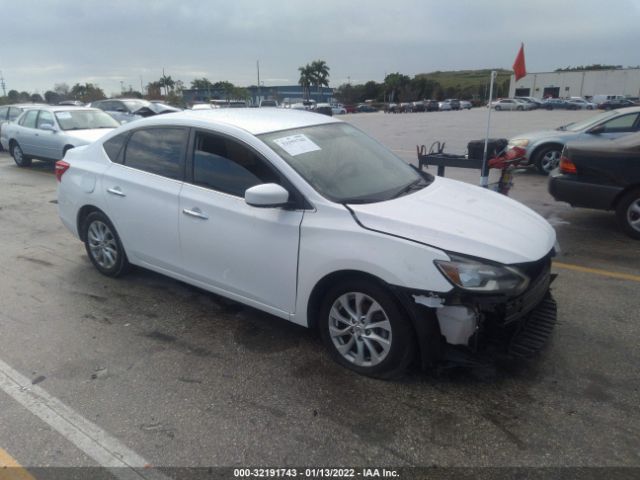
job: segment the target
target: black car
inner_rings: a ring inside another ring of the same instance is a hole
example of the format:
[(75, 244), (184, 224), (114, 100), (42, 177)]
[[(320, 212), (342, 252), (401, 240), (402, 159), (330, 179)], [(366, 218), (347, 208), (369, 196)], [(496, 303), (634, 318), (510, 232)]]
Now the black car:
[(598, 105), (598, 109), (610, 110), (627, 107), (638, 106), (638, 104), (626, 99), (611, 99), (613, 100), (608, 100)]
[(549, 110), (559, 109), (574, 110), (578, 110), (580, 107), (576, 104), (570, 102), (566, 100), (555, 98), (550, 98), (543, 102), (542, 108)]
[(575, 207), (589, 208), (615, 211), (620, 225), (624, 232), (633, 238), (640, 239), (640, 132), (616, 139), (585, 142), (567, 143), (561, 156), (559, 168), (551, 173), (549, 184), (549, 191), (556, 200), (567, 202)]
[(430, 112), (433, 111), (438, 111), (439, 109), (439, 102), (436, 100), (425, 100), (424, 102), (426, 111)]
[(359, 104), (356, 108), (356, 112), (363, 113), (376, 112), (379, 111), (375, 108), (369, 105), (365, 104)]

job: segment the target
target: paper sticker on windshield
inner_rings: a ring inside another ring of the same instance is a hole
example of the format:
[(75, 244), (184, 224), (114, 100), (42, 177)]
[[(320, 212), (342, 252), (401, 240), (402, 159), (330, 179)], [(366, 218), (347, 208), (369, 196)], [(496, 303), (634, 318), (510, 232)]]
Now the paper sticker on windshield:
[(294, 156), (314, 151), (322, 150), (321, 148), (312, 141), (304, 134), (298, 134), (274, 139), (274, 142), (286, 151), (289, 155)]
[(58, 112), (57, 111), (56, 116), (58, 119), (71, 119), (72, 117), (71, 113), (69, 112)]

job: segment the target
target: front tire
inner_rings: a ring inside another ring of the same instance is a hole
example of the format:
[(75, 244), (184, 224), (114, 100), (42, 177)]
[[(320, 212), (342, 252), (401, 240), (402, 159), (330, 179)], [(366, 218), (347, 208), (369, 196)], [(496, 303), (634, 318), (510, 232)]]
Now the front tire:
[(619, 223), (622, 229), (626, 234), (635, 239), (640, 239), (640, 189), (636, 189), (623, 196), (616, 209), (616, 215)]
[(98, 211), (94, 211), (88, 215), (83, 224), (83, 236), (88, 257), (99, 272), (106, 276), (113, 277), (118, 277), (124, 274), (129, 268), (129, 263), (125, 252), (118, 235), (113, 225), (106, 215)]
[(30, 167), (32, 163), (32, 158), (25, 156), (19, 144), (15, 143), (12, 148), (11, 151), (12, 156), (17, 166), (23, 168)]
[(495, 110), (498, 111), (502, 110), (501, 109), (501, 107), (499, 106), (495, 106)]
[(556, 145), (552, 145), (550, 146), (544, 147), (536, 154), (534, 163), (540, 174), (547, 175), (559, 165), (559, 163), (562, 151), (562, 146)]
[(362, 279), (355, 279), (339, 283), (327, 292), (320, 308), (319, 325), (323, 341), (336, 362), (363, 375), (385, 379), (400, 377), (415, 355), (415, 335), (409, 320), (394, 297), (385, 289), (374, 282)]

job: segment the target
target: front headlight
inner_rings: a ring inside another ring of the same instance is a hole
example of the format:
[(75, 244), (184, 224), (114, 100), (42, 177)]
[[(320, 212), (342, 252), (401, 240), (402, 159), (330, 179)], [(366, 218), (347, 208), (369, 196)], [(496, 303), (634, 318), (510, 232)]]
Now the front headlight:
[(482, 293), (501, 293), (517, 295), (523, 292), (529, 286), (529, 277), (517, 269), (512, 267), (483, 263), (456, 255), (450, 255), (451, 261), (436, 260), (434, 263), (447, 279), (456, 286), (465, 290)]
[(529, 145), (529, 140), (524, 138), (517, 138), (509, 141), (508, 145), (512, 147), (514, 146), (517, 147), (525, 147)]

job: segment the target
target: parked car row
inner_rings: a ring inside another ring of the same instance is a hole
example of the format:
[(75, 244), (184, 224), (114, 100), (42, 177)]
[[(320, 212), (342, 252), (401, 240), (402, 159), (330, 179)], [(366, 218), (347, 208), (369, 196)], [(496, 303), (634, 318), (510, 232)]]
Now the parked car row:
[(451, 99), (447, 99), (442, 101), (432, 100), (427, 100), (403, 103), (390, 103), (385, 106), (385, 113), (399, 113), (422, 112), (443, 111), (458, 110), (471, 109), (473, 105), (471, 102), (465, 100)]

